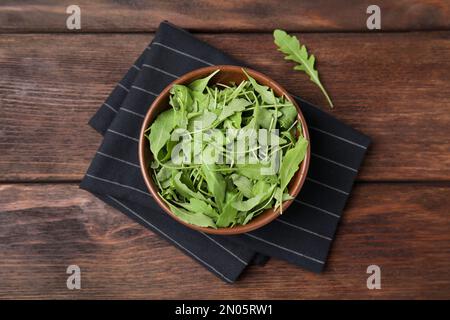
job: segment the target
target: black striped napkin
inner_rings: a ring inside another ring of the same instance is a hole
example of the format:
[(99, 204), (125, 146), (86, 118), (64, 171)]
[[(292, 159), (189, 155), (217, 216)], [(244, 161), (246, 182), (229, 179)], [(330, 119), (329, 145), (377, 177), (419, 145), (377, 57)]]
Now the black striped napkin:
[(107, 203), (164, 237), (201, 263), (207, 268), (228, 282), (233, 282), (248, 264), (255, 260), (261, 262), (266, 255), (280, 258), (319, 273), (323, 269), (341, 215), (352, 188), (353, 183), (370, 142), (369, 138), (298, 97), (299, 104), (304, 114), (310, 131), (312, 157), (307, 179), (300, 194), (292, 206), (280, 218), (260, 229), (240, 236), (213, 236), (191, 230), (173, 220), (158, 207), (147, 190), (141, 175), (137, 154), (138, 137), (142, 121), (151, 103), (162, 89), (178, 77), (192, 70), (209, 65), (224, 64), (243, 65), (216, 49), (197, 39), (187, 32), (167, 22), (162, 22), (151, 44), (136, 61), (90, 121), (90, 125), (105, 136), (81, 184), (81, 188), (88, 190)]

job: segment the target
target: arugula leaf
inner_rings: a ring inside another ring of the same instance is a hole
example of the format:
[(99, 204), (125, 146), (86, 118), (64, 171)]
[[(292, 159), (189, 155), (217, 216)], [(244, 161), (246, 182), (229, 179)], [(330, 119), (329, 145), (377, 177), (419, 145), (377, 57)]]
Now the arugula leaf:
[(215, 71), (208, 76), (204, 78), (199, 79), (192, 82), (189, 86), (190, 89), (194, 91), (201, 92), (203, 92), (207, 86), (208, 83), (211, 78), (221, 70), (219, 69)]
[(291, 36), (284, 31), (278, 29), (273, 32), (274, 40), (275, 44), (278, 46), (278, 50), (282, 52), (286, 55), (285, 59), (293, 61), (298, 64), (293, 68), (299, 71), (303, 71), (310, 76), (310, 80), (317, 85), (325, 96), (331, 108), (333, 108), (333, 104), (329, 96), (320, 81), (318, 71), (314, 68), (315, 58), (313, 54), (308, 57), (308, 53), (306, 47), (300, 43), (296, 36)]
[(275, 190), (274, 195), (274, 197), (276, 200), (275, 210), (278, 206), (278, 205), (285, 201), (294, 199), (289, 193), (285, 192), (283, 194), (283, 190), (280, 189), (282, 188), (277, 187)]
[(246, 177), (241, 175), (235, 174), (231, 174), (231, 178), (234, 184), (238, 189), (245, 197), (249, 198), (253, 197), (252, 187), (253, 185), (251, 181)]
[(181, 219), (186, 222), (195, 225), (202, 227), (211, 227), (215, 229), (217, 228), (216, 225), (212, 219), (212, 218), (200, 212), (192, 213), (186, 211), (176, 206), (169, 203), (168, 204), (172, 212)]
[(229, 117), (229, 119), (232, 123), (234, 127), (235, 128), (237, 129), (241, 128), (242, 120), (242, 112), (237, 112), (235, 113)]
[(300, 164), (303, 160), (306, 154), (307, 149), (308, 145), (308, 141), (304, 138), (300, 137), (296, 143), (295, 147), (287, 151), (282, 161), (279, 176), (280, 184), (280, 188), (283, 192), (287, 186), (295, 173), (298, 169)]
[(201, 193), (195, 192), (190, 189), (181, 181), (181, 177), (182, 173), (178, 172), (173, 178), (173, 187), (174, 185), (176, 191), (182, 196), (187, 199), (196, 198), (203, 200), (206, 200), (204, 196)]
[(294, 122), (297, 117), (298, 113), (297, 110), (294, 105), (290, 104), (292, 105), (282, 107), (281, 109), (282, 115), (279, 120), (281, 128), (288, 129)]
[(191, 94), (193, 98), (195, 105), (194, 109), (198, 112), (201, 112), (207, 109), (209, 105), (211, 97), (210, 95), (206, 93), (195, 91), (191, 91)]
[(158, 160), (158, 156), (159, 152), (165, 145), (170, 138), (171, 132), (174, 128), (176, 124), (174, 120), (174, 116), (175, 112), (173, 109), (168, 109), (170, 110), (165, 111), (158, 115), (158, 116), (153, 123), (150, 128), (150, 132), (148, 136), (150, 144), (150, 148), (156, 160)]
[(226, 185), (223, 176), (214, 170), (216, 166), (213, 164), (204, 164), (201, 168), (210, 193), (214, 196), (219, 208), (222, 208), (225, 196), (225, 189)]
[(259, 108), (255, 108), (255, 112), (258, 109), (258, 117), (257, 121), (258, 123), (262, 128), (269, 129), (271, 125), (274, 120), (274, 117), (272, 112), (264, 108)]
[(191, 111), (192, 109), (192, 103), (193, 101), (191, 96), (190, 91), (187, 87), (183, 85), (175, 84), (171, 89), (170, 91), (172, 95), (172, 99), (174, 103), (174, 107), (179, 109), (183, 111)]
[(258, 180), (252, 187), (252, 193), (255, 195), (259, 194), (264, 193), (269, 189), (272, 187), (268, 183), (263, 180)]
[(259, 162), (261, 163), (249, 164), (240, 164), (236, 165), (236, 172), (248, 178), (256, 180), (260, 180), (264, 179), (268, 181), (272, 181), (272, 182), (277, 180), (276, 175), (264, 175), (262, 174), (264, 167), (267, 171), (268, 170), (270, 169), (270, 165), (271, 164)]
[(190, 131), (192, 131), (207, 128), (211, 126), (217, 118), (217, 115), (214, 113), (206, 110), (200, 115), (196, 116), (189, 120), (188, 129)]
[(229, 103), (229, 105), (223, 108), (218, 118), (218, 122), (220, 122), (229, 117), (235, 114), (235, 113), (244, 111), (247, 106), (251, 105), (251, 102), (248, 101), (244, 99), (236, 98)]
[(157, 178), (159, 182), (162, 182), (167, 180), (171, 178), (174, 171), (174, 170), (167, 167), (162, 167), (158, 172), (156, 175), (156, 179)]
[(232, 203), (232, 206), (236, 209), (240, 211), (249, 211), (258, 205), (265, 200), (272, 194), (273, 190), (275, 187), (275, 185), (272, 185), (272, 186), (257, 194), (253, 197), (247, 200), (243, 201), (236, 201)]
[(243, 71), (246, 75), (255, 90), (260, 94), (263, 101), (269, 104), (274, 104), (276, 103), (276, 99), (274, 94), (272, 90), (268, 87), (263, 85), (258, 84), (255, 79), (250, 76), (244, 69), (242, 69)]
[(242, 223), (242, 225), (246, 225), (253, 217), (255, 213), (253, 212), (247, 215)]
[(216, 210), (209, 204), (204, 201), (200, 200), (196, 198), (191, 198), (189, 203), (179, 203), (179, 205), (190, 211), (194, 213), (199, 212), (203, 213), (208, 216), (216, 220), (219, 216)]
[(226, 194), (226, 202), (222, 209), (218, 219), (216, 223), (217, 227), (227, 227), (231, 224), (233, 224), (236, 218), (237, 214), (237, 210), (233, 207), (233, 203), (241, 196), (239, 193), (232, 193), (230, 192)]

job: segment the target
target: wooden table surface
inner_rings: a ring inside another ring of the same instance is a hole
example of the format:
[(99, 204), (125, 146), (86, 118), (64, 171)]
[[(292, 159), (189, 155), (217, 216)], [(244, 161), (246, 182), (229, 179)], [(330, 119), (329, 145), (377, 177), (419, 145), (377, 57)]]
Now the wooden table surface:
[[(251, 0), (229, 1), (111, 1), (75, 1), (81, 7), (81, 30), (66, 30), (66, 8), (71, 1), (5, 1), (0, 6), (0, 298), (180, 298), (203, 299), (238, 298), (242, 299), (379, 298), (450, 299), (450, 1), (376, 1), (381, 8), (382, 29), (379, 33), (366, 28), (366, 9), (373, 1), (269, 1)], [(280, 260), (272, 259), (264, 267), (250, 266), (235, 285), (226, 284), (167, 242), (79, 188), (79, 183), (102, 138), (86, 123), (134, 60), (150, 41), (160, 21), (166, 19), (196, 33), (200, 38), (275, 78), (290, 91), (298, 94), (374, 139), (344, 214), (325, 271), (321, 274), (314, 274)], [(284, 61), (273, 45), (271, 32), (275, 27), (295, 32), (317, 58), (321, 78), (335, 104), (335, 110), (328, 110), (321, 92), (302, 74), (291, 70), (292, 65)], [(81, 267), (82, 290), (68, 290), (66, 269), (71, 263)], [(372, 264), (381, 266), (381, 290), (368, 290), (366, 268)]]

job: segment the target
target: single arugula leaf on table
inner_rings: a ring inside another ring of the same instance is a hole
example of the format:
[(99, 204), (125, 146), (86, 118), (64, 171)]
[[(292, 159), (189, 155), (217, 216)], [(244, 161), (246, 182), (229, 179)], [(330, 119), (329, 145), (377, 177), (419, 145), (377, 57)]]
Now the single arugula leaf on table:
[(283, 30), (276, 29), (273, 33), (274, 39), (275, 44), (278, 46), (278, 50), (282, 52), (286, 55), (284, 59), (289, 60), (296, 62), (298, 64), (293, 68), (296, 70), (305, 72), (306, 74), (310, 76), (310, 80), (317, 85), (325, 96), (331, 108), (334, 107), (332, 102), (328, 94), (320, 81), (318, 72), (314, 66), (315, 62), (315, 58), (312, 54), (308, 56), (308, 53), (306, 47), (300, 43), (297, 37), (289, 35)]

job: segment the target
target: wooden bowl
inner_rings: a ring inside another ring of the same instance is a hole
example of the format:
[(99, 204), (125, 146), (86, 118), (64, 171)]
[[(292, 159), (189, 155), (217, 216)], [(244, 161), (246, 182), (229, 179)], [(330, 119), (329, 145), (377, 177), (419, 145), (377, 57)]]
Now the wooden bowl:
[[(170, 108), (169, 102), (170, 90), (174, 84), (188, 84), (197, 79), (205, 77), (218, 69), (222, 70), (209, 81), (209, 84), (219, 83), (228, 84), (232, 82), (238, 84), (242, 81), (247, 79), (241, 67), (228, 65), (220, 65), (197, 69), (182, 76), (173, 82), (164, 89), (154, 101), (150, 107), (143, 122), (139, 140), (139, 158), (141, 170), (146, 184), (153, 197), (161, 208), (176, 220), (190, 228), (203, 232), (212, 234), (229, 235), (245, 233), (259, 228), (267, 224), (279, 216), (280, 212), (280, 208), (275, 209), (268, 209), (264, 211), (245, 225), (240, 225), (232, 227), (213, 229), (214, 228), (201, 227), (187, 223), (179, 218), (171, 212), (168, 206), (158, 193), (158, 189), (151, 175), (148, 170), (152, 157), (147, 139), (144, 135), (145, 131), (151, 124), (160, 112)], [(290, 96), (286, 90), (273, 80), (259, 72), (246, 68), (246, 72), (258, 82), (271, 88), (277, 96), (285, 96), (288, 100), (292, 102), (297, 109), (298, 113), (297, 119), (302, 125), (304, 137), (309, 141), (309, 134), (305, 120), (295, 100)], [(308, 143), (308, 148), (305, 158), (288, 186), (289, 194), (296, 198), (305, 180), (310, 160), (310, 147)], [(282, 202), (283, 213), (290, 206), (293, 200)]]

